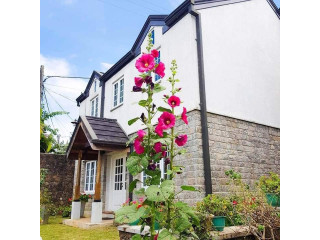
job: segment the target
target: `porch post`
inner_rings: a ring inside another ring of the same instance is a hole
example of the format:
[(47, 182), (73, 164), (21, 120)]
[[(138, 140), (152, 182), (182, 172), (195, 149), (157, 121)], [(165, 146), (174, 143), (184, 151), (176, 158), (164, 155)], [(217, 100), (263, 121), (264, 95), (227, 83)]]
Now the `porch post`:
[(101, 192), (101, 177), (102, 155), (101, 151), (99, 149), (98, 153), (97, 168), (95, 185), (94, 202), (92, 202), (91, 222), (92, 223), (101, 223), (102, 221), (102, 211)]
[(81, 173), (82, 151), (80, 150), (78, 154), (78, 159), (76, 177), (76, 181), (75, 188), (72, 205), (71, 215), (71, 219), (80, 219), (81, 202), (80, 201), (80, 183)]

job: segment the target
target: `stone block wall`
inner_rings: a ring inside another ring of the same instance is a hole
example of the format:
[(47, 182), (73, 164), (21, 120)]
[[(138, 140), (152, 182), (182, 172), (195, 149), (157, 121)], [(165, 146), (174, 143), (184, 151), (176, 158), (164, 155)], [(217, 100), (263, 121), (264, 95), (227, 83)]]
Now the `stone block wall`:
[(251, 185), (262, 175), (266, 175), (271, 171), (278, 173), (280, 172), (280, 129), (275, 128), (219, 115), (210, 113), (208, 113), (209, 142), (210, 148), (211, 170), (213, 188), (213, 192), (224, 194), (228, 191), (227, 179), (224, 172), (232, 168), (233, 169), (241, 174), (245, 182)]
[(71, 160), (67, 160), (66, 155), (40, 153), (40, 168), (44, 168), (48, 170), (47, 176), (46, 178), (45, 185), (52, 194), (52, 200), (54, 204), (58, 206), (61, 205), (66, 205), (70, 204), (68, 201), (69, 198), (72, 197), (73, 190), (73, 186), (74, 170), (75, 162)]

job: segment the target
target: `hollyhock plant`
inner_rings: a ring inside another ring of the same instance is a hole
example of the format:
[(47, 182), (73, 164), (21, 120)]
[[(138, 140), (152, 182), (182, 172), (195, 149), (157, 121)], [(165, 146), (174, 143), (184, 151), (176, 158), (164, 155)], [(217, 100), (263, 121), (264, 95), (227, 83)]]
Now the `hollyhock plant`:
[(187, 140), (187, 135), (180, 135), (176, 137), (175, 142), (178, 146), (184, 146), (186, 144)]
[(155, 142), (154, 149), (156, 152), (156, 153), (160, 153), (161, 151), (163, 158), (166, 154), (166, 152), (167, 151), (163, 150), (163, 146), (161, 142), (157, 142), (156, 144)]
[(163, 137), (163, 129), (164, 131), (163, 125), (159, 123), (155, 128), (155, 133), (161, 137)]
[(133, 86), (133, 92), (141, 92), (142, 90), (142, 88), (137, 86)]
[(143, 130), (138, 130), (137, 133), (139, 140), (142, 141), (144, 136), (146, 135), (146, 132)]
[(150, 54), (144, 54), (137, 60), (135, 65), (139, 72), (145, 72), (149, 71), (153, 69), (155, 65), (154, 57)]
[(171, 96), (168, 100), (168, 104), (173, 108), (179, 106), (180, 106), (180, 98), (176, 96), (172, 95), (174, 96)]
[(181, 119), (187, 124), (188, 124), (188, 119), (186, 113), (187, 111), (185, 107), (183, 107), (183, 111), (181, 115)]
[(168, 112), (163, 112), (159, 118), (158, 120), (160, 125), (161, 125), (163, 129), (167, 129), (171, 128), (175, 126), (175, 115)]
[(144, 81), (143, 78), (139, 77), (136, 77), (134, 78), (135, 84), (136, 87), (141, 87)]
[(165, 70), (165, 66), (161, 61), (156, 68), (155, 71), (156, 75), (157, 73), (162, 79), (165, 75), (165, 71), (164, 73)]

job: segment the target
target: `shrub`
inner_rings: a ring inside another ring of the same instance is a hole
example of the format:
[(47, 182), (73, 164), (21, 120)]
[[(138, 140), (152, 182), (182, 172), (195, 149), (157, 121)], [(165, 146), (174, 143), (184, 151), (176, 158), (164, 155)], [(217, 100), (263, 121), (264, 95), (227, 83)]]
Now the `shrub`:
[(259, 185), (263, 192), (268, 193), (274, 193), (278, 195), (280, 195), (280, 179), (279, 175), (273, 172), (271, 172), (270, 171), (269, 176), (261, 176), (259, 180)]

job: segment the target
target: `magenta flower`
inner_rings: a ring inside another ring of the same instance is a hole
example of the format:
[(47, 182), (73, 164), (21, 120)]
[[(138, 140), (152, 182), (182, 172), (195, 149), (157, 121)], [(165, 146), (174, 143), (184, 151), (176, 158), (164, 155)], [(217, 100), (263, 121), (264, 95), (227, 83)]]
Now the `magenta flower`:
[(138, 130), (137, 133), (139, 140), (142, 141), (144, 136), (146, 135), (146, 132), (143, 130)]
[(166, 151), (163, 150), (163, 144), (162, 146), (161, 142), (157, 142), (156, 144), (155, 142), (154, 149), (156, 153), (160, 153), (161, 152), (163, 157), (167, 156), (166, 155)]
[(143, 154), (145, 149), (144, 148), (142, 145), (142, 142), (138, 140), (140, 139), (136, 138), (134, 142), (134, 147), (137, 154)]
[(186, 113), (187, 111), (185, 107), (183, 107), (183, 111), (181, 115), (181, 119), (187, 124), (188, 124), (188, 121)]
[(165, 71), (164, 73), (165, 70), (165, 66), (164, 63), (160, 62), (155, 70), (156, 75), (157, 73), (162, 79), (165, 75)]
[(139, 72), (145, 72), (149, 71), (153, 69), (155, 64), (154, 61), (154, 57), (150, 54), (144, 54), (138, 59), (137, 60), (135, 65)]
[(173, 108), (177, 106), (180, 106), (180, 98), (176, 96), (171, 96), (168, 100), (168, 104)]
[(155, 128), (155, 132), (161, 137), (163, 137), (163, 130), (164, 130), (163, 126), (159, 123)]
[(155, 58), (156, 58), (160, 55), (159, 54), (158, 50), (154, 49), (151, 51), (151, 55)]
[(152, 77), (150, 76), (146, 76), (144, 80), (146, 83), (147, 84), (153, 83), (152, 82)]
[(187, 135), (180, 135), (176, 137), (175, 142), (178, 146), (184, 146), (186, 144), (187, 140)]
[(133, 86), (133, 92), (141, 92), (142, 90), (142, 88), (141, 87)]
[(162, 128), (165, 129), (166, 129), (174, 127), (175, 123), (175, 116), (172, 114), (168, 112), (163, 112), (161, 116), (160, 116), (158, 120), (160, 125), (162, 125)]
[(136, 77), (134, 78), (135, 84), (137, 87), (141, 87), (144, 81), (143, 78), (140, 77)]

